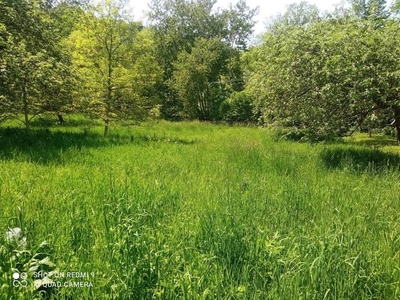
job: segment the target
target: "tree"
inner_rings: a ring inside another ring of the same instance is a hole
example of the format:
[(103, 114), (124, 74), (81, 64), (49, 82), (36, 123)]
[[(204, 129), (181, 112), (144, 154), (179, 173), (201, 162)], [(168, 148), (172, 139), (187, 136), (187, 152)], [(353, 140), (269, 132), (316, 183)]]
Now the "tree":
[(22, 121), (28, 130), (31, 120), (37, 115), (50, 110), (58, 110), (70, 100), (71, 84), (73, 79), (69, 68), (68, 59), (58, 45), (59, 37), (53, 30), (54, 23), (41, 9), (37, 2), (30, 2), (22, 0), (2, 2), (0, 8), (2, 35), (5, 50), (0, 58), (2, 64), (0, 79), (2, 81), (0, 111), (1, 119), (12, 118), (19, 119), (20, 114), (24, 115)]
[(258, 7), (254, 8), (253, 9), (247, 6), (245, 0), (240, 0), (234, 5), (230, 4), (229, 9), (222, 11), (221, 15), (224, 22), (224, 28), (222, 36), (224, 40), (226, 40), (228, 44), (231, 48), (243, 51), (247, 49), (248, 40), (253, 32), (253, 30), (255, 23), (254, 18), (258, 13)]
[(74, 85), (74, 79), (67, 65), (42, 52), (34, 54), (27, 51), (25, 44), (21, 43), (11, 49), (16, 54), (6, 59), (7, 67), (7, 97), (9, 101), (5, 101), (6, 106), (5, 109), (6, 115), (11, 118), (19, 119), (19, 114), (23, 114), (23, 122), (26, 128), (29, 129), (29, 124), (34, 117), (45, 112), (53, 112), (58, 114), (65, 105), (69, 104), (71, 100), (70, 95)]
[(256, 105), (263, 113), (264, 120), (299, 130), (315, 139), (321, 139), (327, 136), (343, 136), (353, 129), (359, 127), (365, 119), (373, 113), (390, 109), (397, 121), (399, 108), (398, 92), (400, 86), (398, 66), (400, 60), (399, 31), (397, 24), (388, 21), (384, 26), (377, 26), (374, 20), (347, 19), (344, 23), (330, 18), (304, 26), (287, 28), (278, 32), (270, 32), (265, 35), (263, 45), (251, 51), (247, 58), (249, 80), (247, 88), (256, 99)]
[(7, 85), (6, 84), (8, 80), (6, 72), (6, 61), (7, 57), (10, 53), (10, 48), (11, 50), (12, 45), (10, 41), (10, 35), (5, 25), (0, 22), (0, 123), (7, 119), (7, 115), (6, 104), (8, 93)]
[[(253, 60), (248, 68), (249, 80), (247, 87), (250, 93), (256, 100), (256, 107), (263, 112), (263, 117), (266, 122), (303, 131), (317, 139), (346, 132), (348, 128), (348, 111), (344, 108), (349, 106), (351, 100), (346, 94), (346, 85), (334, 84), (341, 81), (343, 72), (347, 69), (346, 61), (341, 59), (335, 52), (340, 49), (342, 58), (348, 59), (346, 51), (338, 40), (341, 36), (341, 32), (330, 32), (330, 24), (317, 23), (313, 25), (288, 28), (277, 33), (269, 32), (264, 37), (264, 42), (262, 46), (253, 50), (251, 54)], [(325, 68), (333, 63), (339, 72), (325, 72)]]
[(301, 1), (300, 3), (293, 3), (287, 6), (286, 11), (283, 15), (278, 14), (273, 20), (271, 24), (267, 28), (268, 31), (276, 31), (280, 29), (286, 30), (284, 29), (288, 27), (293, 27), (304, 26), (311, 23), (318, 21), (321, 19), (319, 10), (317, 6), (309, 3), (305, 1)]
[(201, 120), (210, 120), (216, 117), (213, 113), (217, 110), (222, 100), (220, 96), (221, 90), (221, 70), (226, 69), (226, 62), (228, 51), (227, 46), (217, 39), (207, 39), (201, 38), (195, 41), (195, 45), (190, 52), (184, 51), (179, 54), (177, 62), (174, 64), (175, 70), (172, 79), (169, 84), (178, 94), (184, 101), (184, 106), (185, 112), (189, 118), (197, 118)]
[(380, 112), (384, 112), (388, 110), (392, 110), (397, 136), (397, 141), (400, 145), (400, 100), (399, 96), (400, 86), (400, 72), (398, 68), (400, 61), (400, 31), (397, 21), (387, 21), (384, 27), (370, 29), (368, 33), (368, 45), (370, 50), (367, 57), (369, 64), (369, 68), (365, 71), (370, 75), (366, 75), (372, 87), (368, 87), (369, 94), (374, 106)]
[(358, 18), (363, 19), (370, 19), (374, 20), (381, 19), (385, 19), (389, 16), (389, 12), (386, 8), (386, 0), (348, 0), (348, 1), (351, 5), (353, 11)]
[[(79, 104), (84, 111), (90, 115), (102, 118), (104, 122), (104, 136), (108, 135), (110, 122), (126, 119), (139, 118), (144, 111), (142, 101), (147, 90), (147, 100), (151, 98), (148, 92), (158, 79), (158, 68), (155, 63), (152, 48), (151, 32), (145, 31), (139, 33), (142, 27), (139, 23), (131, 22), (128, 17), (123, 11), (124, 1), (103, 0), (99, 5), (91, 8), (84, 21), (71, 35), (69, 39), (69, 45), (73, 53), (73, 61), (82, 82), (82, 92)], [(139, 40), (142, 44), (136, 43), (135, 39)]]
[(89, 0), (42, 0), (42, 9), (47, 12), (54, 22), (56, 29), (59, 33), (61, 38), (65, 39), (70, 35), (77, 25), (83, 21), (85, 13)]
[(168, 83), (171, 79), (175, 70), (175, 63), (178, 59), (178, 55), (183, 51), (190, 52), (196, 40), (201, 39), (212, 39), (216, 38), (225, 43), (237, 51), (232, 51), (232, 71), (226, 76), (241, 76), (241, 72), (238, 68), (238, 51), (242, 51), (246, 48), (246, 43), (249, 36), (255, 23), (252, 19), (257, 12), (257, 9), (251, 9), (246, 5), (244, 1), (239, 1), (236, 5), (224, 10), (215, 7), (217, 0), (197, 0), (193, 1), (183, 0), (153, 0), (150, 7), (149, 17), (151, 26), (155, 29), (155, 33), (157, 52), (157, 60), (163, 71), (163, 82), (158, 89), (161, 102), (163, 115), (168, 118), (177, 117), (182, 109), (184, 101)]

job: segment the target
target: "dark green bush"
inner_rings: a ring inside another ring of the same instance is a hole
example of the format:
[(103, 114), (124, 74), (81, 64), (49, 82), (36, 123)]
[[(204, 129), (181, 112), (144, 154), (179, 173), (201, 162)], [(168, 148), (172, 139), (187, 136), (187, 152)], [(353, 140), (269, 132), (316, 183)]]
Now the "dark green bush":
[(232, 123), (235, 122), (245, 122), (247, 123), (256, 121), (256, 117), (254, 113), (253, 98), (249, 94), (244, 91), (236, 92), (231, 95), (231, 97), (221, 103), (220, 108), (220, 115), (222, 120)]

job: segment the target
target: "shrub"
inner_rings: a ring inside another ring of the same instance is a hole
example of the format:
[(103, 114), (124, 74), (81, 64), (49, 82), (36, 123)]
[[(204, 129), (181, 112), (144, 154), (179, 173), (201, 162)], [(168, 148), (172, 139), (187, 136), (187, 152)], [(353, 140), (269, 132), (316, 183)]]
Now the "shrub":
[(244, 91), (240, 92), (236, 92), (231, 95), (231, 97), (221, 103), (220, 108), (220, 115), (222, 120), (232, 123), (235, 122), (255, 122), (256, 120), (255, 113), (254, 115), (253, 98), (249, 94)]

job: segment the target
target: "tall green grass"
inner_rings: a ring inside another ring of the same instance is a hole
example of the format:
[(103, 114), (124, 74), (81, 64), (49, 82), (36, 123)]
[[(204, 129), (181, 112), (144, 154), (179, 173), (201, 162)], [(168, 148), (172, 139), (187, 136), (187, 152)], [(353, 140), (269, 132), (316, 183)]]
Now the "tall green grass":
[[(343, 145), (314, 145), (275, 140), (266, 129), (230, 127), (201, 123), (159, 123), (139, 126), (113, 128), (109, 138), (101, 138), (101, 127), (56, 127), (50, 130), (36, 129), (29, 133), (15, 127), (0, 130), (0, 232), (0, 295), (1, 299), (318, 299), (400, 299), (400, 204), (399, 157), (359, 146)], [(92, 282), (93, 288), (34, 288), (32, 274), (29, 269), (35, 256), (38, 269), (65, 272), (93, 272), (95, 276), (85, 280)], [(27, 246), (11, 245), (4, 235), (8, 229), (20, 227), (26, 239)], [(13, 287), (12, 273), (28, 271), (29, 288)], [(55, 264), (46, 265), (45, 256)], [(45, 249), (39, 245), (47, 241)]]

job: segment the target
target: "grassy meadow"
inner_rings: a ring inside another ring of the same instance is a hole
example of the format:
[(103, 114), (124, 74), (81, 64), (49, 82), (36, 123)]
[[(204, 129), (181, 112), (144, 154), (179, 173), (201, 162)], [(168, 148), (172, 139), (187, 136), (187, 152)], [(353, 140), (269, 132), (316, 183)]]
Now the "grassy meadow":
[[(217, 125), (192, 122), (172, 123), (163, 122), (127, 127), (112, 127), (108, 138), (102, 138), (102, 127), (71, 122), (65, 126), (52, 126), (49, 130), (37, 126), (28, 133), (17, 126), (4, 125), (0, 131), (0, 299), (387, 299), (400, 299), (400, 157), (395, 146), (393, 151), (383, 151), (349, 141), (333, 144), (312, 144), (291, 142), (278, 139), (266, 129)], [(70, 286), (71, 282), (89, 282), (90, 286)], [(28, 277), (15, 279), (12, 274), (26, 272)], [(10, 228), (21, 228), (21, 234), (10, 234)], [(79, 278), (66, 277), (73, 272), (83, 275)], [(18, 285), (24, 280), (28, 283), (26, 287)]]

